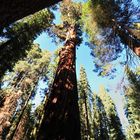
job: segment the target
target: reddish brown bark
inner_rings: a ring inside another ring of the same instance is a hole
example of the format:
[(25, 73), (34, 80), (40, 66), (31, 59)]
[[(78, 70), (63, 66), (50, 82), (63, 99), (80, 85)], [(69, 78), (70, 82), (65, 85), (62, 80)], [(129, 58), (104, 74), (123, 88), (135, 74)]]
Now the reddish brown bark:
[(53, 85), (52, 84), (52, 89), (49, 100), (46, 105), (45, 107), (45, 111), (44, 118), (41, 125), (38, 137), (37, 139), (40, 140), (80, 140), (80, 122), (79, 113), (78, 102), (77, 83), (76, 78), (75, 61), (76, 53), (75, 55), (76, 49), (76, 38), (75, 34), (72, 30), (68, 33), (70, 33), (70, 37), (66, 42), (64, 47), (60, 52), (60, 62), (59, 62), (56, 74)]
[(21, 93), (19, 92), (15, 93), (14, 92), (7, 94), (5, 98), (5, 100), (2, 107), (0, 109), (0, 139), (5, 139), (2, 137), (6, 137), (4, 136), (4, 132), (5, 134), (11, 125), (11, 122), (10, 121), (11, 117), (14, 113), (16, 109), (17, 100), (18, 100), (21, 95)]
[(29, 112), (30, 114), (29, 110), (30, 112), (30, 108), (25, 108), (28, 110), (24, 110), (24, 114), (23, 112), (22, 117), (20, 120), (19, 124), (17, 124), (17, 128), (12, 138), (10, 139), (15, 140), (27, 140), (26, 136), (27, 137), (28, 137), (27, 134), (30, 128), (29, 122), (30, 124), (29, 120), (30, 122), (30, 118), (28, 117), (30, 117)]

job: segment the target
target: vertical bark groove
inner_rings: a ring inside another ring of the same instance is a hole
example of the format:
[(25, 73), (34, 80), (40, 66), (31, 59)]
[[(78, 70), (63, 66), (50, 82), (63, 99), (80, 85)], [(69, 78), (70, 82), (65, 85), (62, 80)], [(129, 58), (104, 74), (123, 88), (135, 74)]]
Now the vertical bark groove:
[(80, 140), (80, 121), (78, 103), (78, 94), (77, 90), (76, 71), (75, 67), (76, 49), (76, 35), (74, 38), (70, 37), (66, 42), (63, 49), (60, 51), (59, 56), (60, 54), (60, 59), (57, 70), (53, 85), (52, 86), (52, 90), (48, 101), (45, 107), (45, 116), (42, 122), (38, 135), (38, 140)]

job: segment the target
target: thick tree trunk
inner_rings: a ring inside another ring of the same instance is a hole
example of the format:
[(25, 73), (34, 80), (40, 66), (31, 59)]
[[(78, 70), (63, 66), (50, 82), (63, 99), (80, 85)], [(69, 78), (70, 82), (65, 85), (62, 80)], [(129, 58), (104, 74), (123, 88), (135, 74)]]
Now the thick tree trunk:
[(1, 30), (5, 27), (14, 22), (24, 17), (34, 13), (40, 10), (53, 5), (62, 0), (0, 0), (0, 30)]
[(77, 85), (76, 76), (75, 61), (76, 53), (75, 55), (76, 49), (76, 36), (72, 37), (71, 35), (74, 33), (70, 32), (70, 37), (66, 42), (64, 48), (60, 51), (59, 56), (60, 54), (60, 62), (59, 62), (56, 74), (53, 85), (52, 86), (52, 90), (48, 101), (45, 107), (45, 112), (43, 121), (38, 134), (38, 140), (80, 140), (80, 121), (78, 103), (78, 98)]

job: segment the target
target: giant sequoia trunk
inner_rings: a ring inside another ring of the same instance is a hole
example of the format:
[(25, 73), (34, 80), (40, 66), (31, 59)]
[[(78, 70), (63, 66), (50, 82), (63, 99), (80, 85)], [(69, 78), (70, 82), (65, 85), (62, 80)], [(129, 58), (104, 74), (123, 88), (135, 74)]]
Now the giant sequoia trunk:
[(49, 99), (50, 100), (46, 103), (44, 116), (38, 135), (38, 140), (80, 140), (80, 121), (78, 103), (78, 98), (77, 85), (76, 76), (75, 61), (76, 53), (75, 55), (76, 49), (76, 34), (75, 30), (71, 29), (69, 31), (69, 37), (66, 42), (63, 49), (59, 52), (60, 57), (60, 61), (57, 69), (56, 74)]

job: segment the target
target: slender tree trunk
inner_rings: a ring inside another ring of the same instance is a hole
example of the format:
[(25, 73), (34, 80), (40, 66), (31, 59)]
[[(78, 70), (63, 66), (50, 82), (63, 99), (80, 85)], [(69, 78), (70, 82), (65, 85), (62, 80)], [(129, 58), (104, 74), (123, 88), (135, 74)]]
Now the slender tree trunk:
[[(18, 130), (19, 127), (19, 129), (23, 127), (20, 126), (20, 121), (21, 121), (26, 108), (29, 102), (30, 97), (31, 99), (32, 92), (33, 91), (31, 91), (27, 98), (27, 99), (22, 109), (17, 121), (15, 127), (12, 129), (15, 129), (11, 131), (14, 131), (12, 133), (10, 132), (12, 134), (8, 134), (7, 140), (15, 140), (16, 137), (19, 137), (16, 132), (21, 130)], [(19, 134), (19, 133), (18, 132), (18, 134)]]
[[(29, 87), (23, 87), (23, 92), (27, 92), (28, 94), (28, 95), (24, 104), (21, 110), (17, 120), (15, 123), (16, 124), (12, 127), (12, 131), (9, 131), (9, 133), (7, 137), (5, 138), (8, 140), (14, 140), (20, 137), (19, 135), (21, 131), (20, 129), (22, 129), (21, 124), (23, 123), (22, 120), (24, 116), (23, 116), (28, 105), (30, 99), (36, 86), (39, 79), (39, 77), (40, 76), (36, 75), (36, 79), (34, 79), (34, 81), (33, 86)], [(28, 76), (26, 74), (25, 72), (25, 76)], [(30, 88), (29, 90), (27, 89)], [(24, 76), (23, 78), (25, 78)], [(19, 85), (18, 83), (17, 85)], [(21, 88), (21, 85), (20, 86)]]
[(12, 92), (10, 95), (10, 93), (6, 95), (4, 99), (3, 104), (0, 108), (0, 140), (4, 140), (5, 139), (5, 135), (6, 135), (11, 125), (10, 118), (11, 120), (11, 117), (14, 113), (16, 108), (15, 106), (17, 102), (17, 100), (21, 97), (19, 96), (21, 95), (16, 92)]
[(41, 125), (38, 135), (38, 140), (79, 140), (81, 139), (80, 134), (80, 121), (78, 103), (78, 94), (77, 90), (76, 71), (75, 67), (76, 49), (76, 35), (75, 30), (69, 30), (70, 36), (67, 40), (64, 46), (64, 48), (60, 51), (59, 56), (60, 54), (60, 59), (56, 73), (56, 74), (53, 85), (52, 86), (52, 90), (48, 101), (45, 107), (45, 111), (44, 118)]
[(89, 130), (90, 132), (89, 122), (88, 111), (87, 98), (87, 97), (84, 91), (83, 90), (84, 94), (84, 98), (85, 112), (85, 117), (86, 121), (85, 119), (86, 123), (86, 133), (85, 131), (87, 138), (86, 136), (86, 140), (89, 140)]

